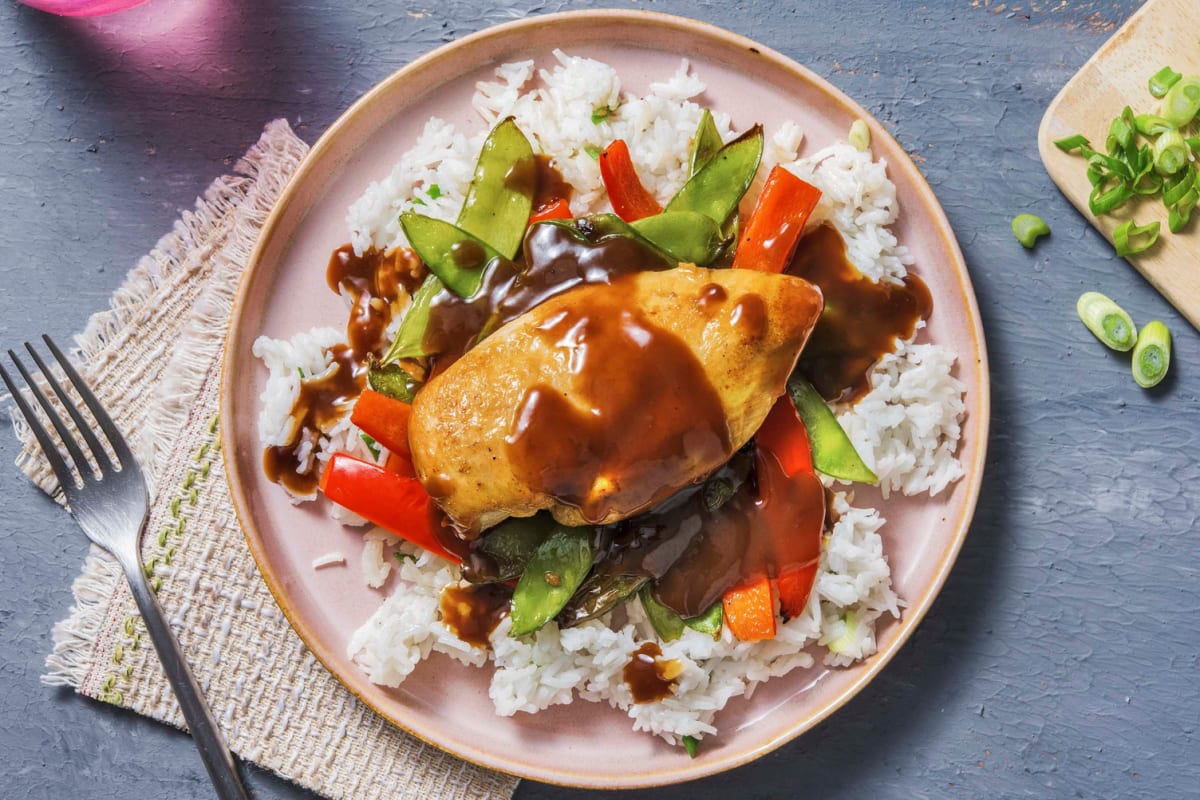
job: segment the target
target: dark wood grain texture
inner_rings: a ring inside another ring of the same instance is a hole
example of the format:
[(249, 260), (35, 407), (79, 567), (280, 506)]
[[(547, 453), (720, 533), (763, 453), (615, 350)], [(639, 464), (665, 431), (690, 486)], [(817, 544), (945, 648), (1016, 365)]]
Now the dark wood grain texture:
[[(506, 1), (488, 4), (257, 0), (153, 0), (138, 10), (96, 22), (62, 21), (7, 2), (0, 7), (0, 344), (7, 347), (45, 331), (65, 340), (102, 306), (125, 273), (213, 178), (227, 171), (271, 117), (284, 116), (311, 142), (353, 99), (394, 69), (440, 43), (513, 17), (577, 7), (623, 5), (694, 16), (748, 35), (801, 61), (860, 101), (913, 153), (947, 210), (971, 269), (984, 318), (993, 373), (993, 430), (980, 510), (944, 592), (910, 643), (864, 693), (812, 732), (748, 767), (690, 785), (622, 794), (629, 798), (1186, 797), (1200, 784), (1197, 748), (1200, 581), (1200, 338), (1061, 197), (1037, 160), (1036, 127), (1047, 102), (1137, 4), (1137, 0), (887, 3), (865, 0), (597, 3)], [(0, 786), (9, 798), (210, 797), (203, 769), (186, 737), (140, 717), (38, 685), (51, 624), (65, 613), (85, 542), (72, 523), (9, 467), (0, 466), (0, 753)], [(1175, 332), (1176, 362), (1166, 384), (1148, 393), (1133, 384), (1126, 359), (1105, 351), (1073, 316), (1075, 298), (1091, 288), (1116, 296), (1139, 322), (1161, 317)], [(1015, 244), (1008, 223), (1020, 211), (1037, 211), (1055, 231), (1031, 253)], [(309, 797), (277, 778), (252, 769), (249, 782), (259, 798)], [(525, 782), (517, 792), (524, 800), (599, 796)], [(10, 463), (16, 448), (0, 436), (0, 462)]]

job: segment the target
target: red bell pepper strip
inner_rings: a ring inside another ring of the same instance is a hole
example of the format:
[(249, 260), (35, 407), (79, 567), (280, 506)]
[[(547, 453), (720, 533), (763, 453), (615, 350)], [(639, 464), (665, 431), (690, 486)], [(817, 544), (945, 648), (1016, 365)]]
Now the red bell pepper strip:
[(599, 155), (599, 164), (602, 180), (615, 213), (626, 222), (631, 222), (661, 213), (662, 208), (652, 195), (645, 189), (638, 176), (630, 155), (628, 147), (624, 140), (616, 139)]
[(529, 219), (529, 225), (544, 221), (560, 219), (571, 219), (572, 216), (568, 200), (564, 198), (557, 198), (551, 202), (547, 203), (536, 209)]
[(362, 391), (352, 411), (351, 422), (390, 451), (409, 456), (411, 453), (408, 441), (409, 422), (412, 410), (411, 405), (368, 388)]
[(791, 260), (805, 225), (821, 196), (820, 190), (797, 177), (779, 165), (773, 167), (740, 239), (733, 261), (732, 267), (779, 273), (783, 271)]
[(773, 453), (779, 462), (785, 474), (790, 477), (798, 473), (810, 473), (814, 471), (811, 446), (807, 431), (789, 395), (785, 393), (775, 403), (756, 435), (756, 445)]
[[(789, 395), (785, 394), (779, 398), (756, 435), (756, 446), (773, 454), (784, 472), (790, 478), (798, 474), (812, 475), (814, 471), (811, 446), (807, 430)], [(819, 561), (820, 544), (818, 540), (811, 550), (819, 556), (806, 563), (785, 566), (779, 575), (776, 582), (783, 611), (790, 619), (802, 614), (814, 584)], [(821, 532), (817, 529), (812, 532), (819, 538)]]
[(806, 608), (809, 596), (814, 586), (819, 564), (819, 558), (807, 563), (786, 568), (781, 572), (776, 581), (783, 613), (790, 619), (801, 616)]
[(774, 638), (776, 631), (776, 621), (773, 594), (769, 579), (764, 575), (753, 583), (730, 590), (723, 597), (724, 620), (733, 635), (741, 641), (756, 641)]
[(411, 478), (416, 478), (414, 466), (410, 457), (394, 451), (389, 451), (384, 465), (387, 470), (402, 477)]
[(335, 453), (328, 463), (320, 479), (320, 488), (327, 498), (410, 542), (456, 563), (461, 563), (461, 558), (444, 547), (439, 540), (435, 526), (440, 523), (432, 500), (419, 481), (398, 475), (378, 465), (355, 458), (344, 453)]
[[(760, 453), (760, 465), (764, 457), (774, 458), (787, 479), (802, 475), (811, 476), (814, 472), (811, 447), (806, 429), (790, 397), (786, 393), (778, 399), (754, 438)], [(731, 631), (737, 638), (748, 641), (774, 637), (775, 633), (775, 608), (770, 592), (771, 582), (765, 577), (748, 587), (739, 587), (726, 593), (723, 600)], [(811, 549), (818, 556), (805, 563), (786, 565), (774, 581), (781, 607), (787, 617), (794, 618), (802, 614), (814, 585), (819, 562), (820, 542), (816, 541)], [(814, 527), (811, 534), (820, 537), (819, 527)], [(731, 609), (738, 618), (737, 623), (730, 619)]]

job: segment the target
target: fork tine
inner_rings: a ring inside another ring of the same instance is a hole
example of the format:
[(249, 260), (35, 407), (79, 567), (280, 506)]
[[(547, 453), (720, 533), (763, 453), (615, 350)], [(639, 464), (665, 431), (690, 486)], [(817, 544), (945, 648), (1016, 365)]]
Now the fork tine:
[(8, 350), (8, 355), (27, 384), (68, 451), (76, 469), (80, 477), (86, 482), (88, 476), (92, 471), (90, 466), (77, 441), (43, 392), (39, 389), (34, 379), (23, 363), (12, 350)]
[(139, 468), (123, 436), (109, 415), (63, 353), (48, 335), (43, 334), (42, 338), (85, 403), (108, 439), (123, 469), (139, 470)]
[[(113, 465), (105, 449), (93, 432), (89, 423), (83, 419), (73, 400), (67, 396), (39, 354), (28, 341), (25, 346), (45, 379), (71, 417), (77, 429), (86, 441), (103, 474), (113, 470)], [(76, 461), (82, 475), (84, 462), (77, 461)], [(60, 427), (58, 432), (66, 440), (66, 436)], [(47, 408), (44, 401), (43, 408)], [(75, 457), (74, 450), (71, 455)], [(25, 379), (29, 381), (27, 374)]]
[(0, 363), (0, 376), (34, 434), (64, 492), (75, 487), (74, 476), (59, 452), (54, 442), (4, 367)]

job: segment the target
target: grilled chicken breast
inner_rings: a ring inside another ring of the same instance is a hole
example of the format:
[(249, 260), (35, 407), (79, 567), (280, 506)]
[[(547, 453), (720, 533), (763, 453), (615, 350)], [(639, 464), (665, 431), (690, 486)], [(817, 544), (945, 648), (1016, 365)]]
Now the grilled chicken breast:
[(583, 286), (551, 299), (501, 328), (428, 383), (414, 400), (409, 436), (416, 474), (463, 534), (470, 537), (510, 516), (528, 516), (546, 508), (565, 525), (610, 523), (643, 511), (717, 468), (756, 432), (779, 394), (824, 306), (820, 290), (800, 278), (745, 270), (682, 268), (629, 275), (609, 283)]

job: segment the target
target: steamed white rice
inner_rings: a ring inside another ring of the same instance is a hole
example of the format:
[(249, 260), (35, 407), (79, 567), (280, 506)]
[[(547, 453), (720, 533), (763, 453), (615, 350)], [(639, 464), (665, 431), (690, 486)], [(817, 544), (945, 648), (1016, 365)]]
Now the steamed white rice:
[[(702, 737), (716, 732), (715, 717), (731, 698), (749, 695), (760, 682), (815, 663), (844, 667), (876, 652), (875, 625), (881, 616), (899, 617), (903, 602), (891, 589), (891, 574), (879, 531), (885, 520), (876, 509), (854, 507), (848, 494), (837, 492), (832, 503), (838, 520), (824, 542), (816, 585), (803, 615), (781, 624), (775, 640), (753, 643), (736, 641), (726, 629), (718, 641), (688, 628), (680, 640), (661, 644), (664, 659), (675, 659), (680, 671), (672, 696), (658, 702), (635, 704), (621, 674), (633, 651), (655, 636), (638, 603), (628, 603), (605, 618), (562, 631), (552, 622), (531, 636), (512, 638), (507, 619), (492, 633), (490, 650), (472, 647), (458, 639), (439, 619), (439, 596), (444, 587), (458, 582), (457, 568), (380, 530), (366, 532), (361, 568), (368, 585), (381, 587), (393, 570), (399, 571), (395, 589), (351, 639), (348, 653), (373, 682), (396, 687), (432, 652), (442, 652), (472, 667), (492, 663), (491, 697), (499, 714), (529, 713), (577, 699), (606, 703), (628, 714), (634, 727), (676, 743), (683, 736)], [(576, 189), (571, 205), (575, 215), (609, 210), (595, 159), (588, 151), (625, 138), (644, 184), (663, 202), (670, 198), (686, 178), (688, 144), (703, 111), (695, 100), (706, 88), (685, 62), (642, 97), (622, 93), (617, 72), (607, 64), (554, 52), (554, 66), (535, 72), (533, 61), (499, 66), (495, 81), (479, 83), (472, 102), (482, 121), (465, 133), (438, 119), (429, 120), (418, 140), (385, 178), (371, 185), (349, 210), (348, 225), (355, 250), (407, 245), (396, 218), (418, 198), (424, 213), (452, 221), (462, 204), (482, 141), (493, 122), (512, 114), (537, 151), (554, 155), (556, 167)], [(870, 393), (838, 416), (865, 460), (879, 474), (882, 493), (938, 494), (964, 474), (956, 456), (963, 413), (962, 384), (953, 377), (954, 354), (939, 345), (903, 341), (873, 369)], [(874, 280), (900, 282), (913, 259), (889, 230), (899, 211), (886, 163), (843, 143), (797, 158), (803, 137), (798, 125), (787, 123), (767, 133), (762, 176), (777, 162), (824, 191), (811, 224), (832, 223), (845, 239), (849, 260)], [(263, 445), (286, 443), (296, 430), (287, 415), (299, 391), (300, 371), (314, 375), (329, 367), (323, 349), (341, 340), (339, 332), (320, 328), (282, 341), (260, 338), (254, 349), (271, 370), (258, 426)], [(338, 449), (372, 457), (347, 418), (303, 445), (302, 459), (322, 464)], [(726, 141), (734, 136), (729, 116), (716, 112), (714, 121)], [(596, 109), (608, 109), (605, 120), (592, 121)]]

